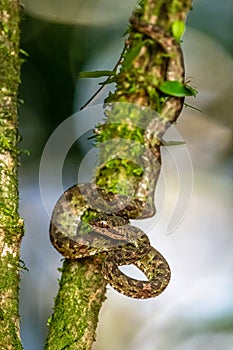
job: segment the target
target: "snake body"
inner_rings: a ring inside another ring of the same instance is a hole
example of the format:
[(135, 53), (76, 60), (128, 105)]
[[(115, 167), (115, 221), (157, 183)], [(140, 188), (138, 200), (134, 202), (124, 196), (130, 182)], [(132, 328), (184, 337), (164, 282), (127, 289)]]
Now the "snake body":
[[(138, 228), (130, 225), (129, 219), (140, 219), (153, 216), (155, 211), (153, 202), (155, 187), (160, 171), (160, 152), (161, 138), (171, 122), (175, 121), (181, 111), (183, 103), (183, 98), (167, 97), (161, 112), (163, 118), (152, 120), (146, 128), (144, 133), (145, 151), (142, 156), (142, 160), (144, 168), (144, 174), (136, 190), (136, 194), (133, 199), (126, 196), (112, 193), (98, 187), (93, 183), (75, 185), (65, 191), (56, 204), (52, 216), (50, 226), (50, 239), (55, 248), (66, 258), (78, 259), (99, 254), (103, 257), (103, 264), (102, 273), (109, 283), (118, 291), (128, 296), (136, 298), (149, 298), (159, 295), (166, 287), (170, 279), (170, 269), (166, 260), (156, 249), (152, 247), (146, 234)], [(157, 26), (150, 24), (141, 23), (139, 18), (134, 17), (130, 20), (132, 28), (153, 40), (160, 46), (169, 57), (167, 67), (167, 80), (184, 81), (184, 67), (182, 53), (180, 46), (170, 34), (165, 33), (163, 29)], [(118, 266), (134, 264), (146, 275), (147, 280), (136, 280), (126, 275), (120, 270)], [(87, 210), (94, 213), (93, 218), (87, 222), (81, 219)], [(144, 194), (148, 200), (142, 200)]]
[[(147, 298), (155, 296), (161, 293), (166, 287), (170, 278), (170, 270), (168, 264), (159, 252), (151, 246), (148, 237), (143, 231), (136, 227), (129, 225), (129, 219), (120, 217), (116, 214), (106, 214), (108, 207), (111, 207), (113, 197), (106, 194), (105, 198), (101, 197), (101, 191), (99, 191), (98, 197), (98, 201), (93, 200), (93, 194), (97, 189), (94, 184), (79, 184), (72, 187), (65, 191), (55, 206), (52, 217), (50, 227), (50, 237), (53, 245), (64, 257), (74, 259), (101, 254), (106, 254), (104, 261), (102, 270), (105, 277), (110, 284), (118, 291), (128, 296), (136, 298)], [(136, 280), (127, 276), (117, 266), (133, 264), (143, 271), (149, 281), (142, 281)], [(97, 212), (97, 219), (91, 221), (87, 224), (82, 222), (81, 217), (83, 213), (87, 208)], [(113, 199), (117, 202), (118, 196)], [(120, 208), (121, 199), (119, 205)]]

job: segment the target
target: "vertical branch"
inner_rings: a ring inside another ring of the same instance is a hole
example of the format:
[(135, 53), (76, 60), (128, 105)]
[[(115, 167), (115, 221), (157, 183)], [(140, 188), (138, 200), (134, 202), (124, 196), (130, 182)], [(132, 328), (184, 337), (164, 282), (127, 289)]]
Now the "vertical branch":
[(95, 331), (98, 321), (98, 315), (102, 304), (105, 299), (106, 283), (101, 273), (101, 262), (96, 259), (86, 258), (78, 261), (65, 259), (62, 270), (62, 277), (59, 284), (60, 288), (57, 296), (55, 302), (54, 314), (48, 322), (50, 329), (49, 335), (44, 349), (48, 350), (69, 349), (73, 349), (86, 350), (91, 349), (95, 336)]
[(20, 259), (19, 256), (20, 245), (23, 233), (23, 222), (18, 213), (18, 183), (17, 179), (18, 157), (18, 151), (17, 147), (18, 139), (18, 87), (20, 79), (19, 38), (19, 4), (17, 0), (0, 0), (0, 349), (22, 349), (19, 332), (19, 324), (18, 301)]
[[(49, 322), (49, 333), (45, 350), (70, 349), (90, 350), (95, 336), (95, 331), (98, 319), (98, 313), (105, 298), (106, 283), (101, 274), (101, 261), (97, 258), (84, 258), (86, 259), (68, 260), (66, 259), (63, 265), (59, 291), (55, 301), (55, 307), (54, 312)], [(173, 21), (184, 21), (193, 1), (189, 0), (142, 0), (138, 10), (145, 21), (151, 23), (155, 23), (170, 31)], [(122, 81), (117, 80), (117, 90), (107, 98), (106, 102), (115, 102), (119, 101), (136, 103), (138, 98), (138, 90), (131, 89), (136, 93), (129, 94), (124, 91), (125, 75)], [(132, 38), (135, 34), (131, 30), (129, 34), (131, 46), (126, 43), (127, 51), (122, 60), (121, 65), (128, 65), (124, 62), (131, 62), (132, 58), (140, 63), (140, 53), (134, 55), (137, 50), (136, 43)], [(128, 80), (131, 84), (135, 85), (134, 76), (130, 65), (126, 72)], [(152, 108), (156, 106), (151, 92), (147, 106)], [(157, 61), (155, 56), (154, 61), (161, 65), (161, 55)], [(121, 77), (119, 72), (117, 78)], [(151, 57), (146, 57), (149, 61)]]

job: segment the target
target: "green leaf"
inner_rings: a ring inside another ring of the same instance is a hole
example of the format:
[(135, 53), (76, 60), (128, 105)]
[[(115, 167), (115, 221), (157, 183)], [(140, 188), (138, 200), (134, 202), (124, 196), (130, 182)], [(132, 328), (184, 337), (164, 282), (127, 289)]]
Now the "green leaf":
[(21, 54), (27, 57), (29, 57), (29, 55), (25, 50), (21, 49), (19, 50)]
[(185, 26), (184, 22), (180, 21), (176, 21), (172, 23), (172, 28), (171, 26), (172, 33), (175, 39), (179, 42), (185, 30)]
[(186, 144), (186, 142), (182, 141), (165, 141), (163, 140), (162, 142), (163, 146), (168, 146), (166, 147), (174, 146), (178, 146)]
[(19, 269), (25, 270), (25, 271), (29, 272), (29, 270), (26, 266), (25, 262), (23, 260), (19, 259), (19, 266), (18, 264)]
[(135, 46), (136, 47), (131, 48), (131, 50), (127, 52), (127, 56), (124, 59), (123, 65), (124, 69), (129, 68), (130, 68), (133, 61), (138, 55), (140, 52), (141, 48), (147, 44), (147, 43), (151, 43), (153, 42), (149, 39), (141, 41)]
[(47, 321), (47, 326), (51, 326), (50, 325), (52, 321), (52, 316), (50, 316)]
[(102, 70), (104, 71), (100, 71), (84, 72), (80, 72), (79, 74), (79, 78), (97, 78), (107, 76), (115, 76), (116, 74), (116, 72), (114, 71)]
[(195, 96), (197, 95), (198, 91), (195, 89), (185, 84), (181, 83), (177, 81), (166, 81), (162, 83), (161, 83), (159, 87), (159, 90), (168, 95), (174, 96), (176, 97)]
[(203, 111), (198, 108), (193, 106), (186, 103), (184, 103), (184, 106), (187, 108), (189, 108), (199, 112), (202, 113), (202, 112)]
[(103, 82), (100, 82), (99, 85), (106, 85), (111, 84), (116, 82), (116, 76), (115, 76), (111, 78), (109, 78)]
[(97, 135), (94, 135), (87, 137), (87, 140), (90, 140), (96, 138)]

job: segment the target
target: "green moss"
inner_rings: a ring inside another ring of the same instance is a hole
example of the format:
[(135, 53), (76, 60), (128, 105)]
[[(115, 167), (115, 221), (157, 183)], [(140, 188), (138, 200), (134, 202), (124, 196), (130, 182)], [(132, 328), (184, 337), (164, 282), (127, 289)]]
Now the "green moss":
[(109, 192), (115, 193), (132, 197), (134, 197), (135, 190), (139, 181), (141, 180), (143, 173), (143, 169), (139, 166), (133, 162), (127, 159), (120, 159), (116, 158), (107, 162), (103, 167), (99, 167), (96, 174), (96, 182), (97, 186), (103, 188)]
[(98, 133), (96, 137), (97, 145), (102, 143), (106, 141), (118, 138), (133, 140), (142, 144), (144, 140), (143, 139), (144, 129), (142, 128), (137, 127), (131, 124), (123, 123), (117, 123), (113, 121), (112, 123), (107, 123), (97, 126), (97, 133)]
[[(98, 218), (99, 214), (98, 212), (93, 210), (87, 209), (82, 216), (82, 221), (84, 222), (83, 226), (84, 230), (82, 230), (86, 233), (87, 231), (86, 230), (89, 230), (89, 225), (86, 225), (85, 227), (85, 223), (87, 223), (91, 220), (96, 220)], [(86, 226), (86, 229), (85, 228)]]
[[(60, 282), (60, 289), (56, 301), (54, 313), (50, 321), (53, 325), (53, 329), (50, 330), (49, 338), (45, 346), (45, 350), (53, 350), (69, 348), (70, 349), (90, 349), (95, 335), (94, 331), (97, 324), (99, 310), (105, 298), (104, 293), (106, 287), (106, 283), (103, 279), (101, 272), (100, 274), (101, 264), (97, 260), (87, 259), (64, 261), (62, 278)], [(85, 338), (88, 333), (89, 337)]]
[(17, 178), (18, 156), (18, 85), (20, 81), (19, 35), (19, 9), (18, 1), (1, 0), (0, 3), (0, 102), (0, 152), (1, 156), (0, 167), (0, 217), (1, 245), (0, 250), (2, 253), (0, 259), (0, 301), (1, 311), (0, 334), (0, 348), (17, 350), (22, 348), (20, 341), (19, 332), (18, 298), (19, 280), (19, 249), (21, 240), (23, 233), (23, 223), (18, 214), (18, 182)]
[[(106, 119), (104, 124), (96, 126), (96, 143), (100, 150), (98, 166), (96, 173), (96, 183), (101, 187), (113, 192), (122, 194), (133, 193), (136, 189), (142, 174), (140, 170), (140, 166), (137, 166), (137, 171), (135, 171), (135, 164), (139, 161), (143, 151), (140, 145), (144, 145), (144, 133), (151, 120), (154, 116), (146, 110), (144, 113), (142, 108), (135, 108), (135, 104), (144, 106), (160, 113), (167, 96), (160, 89), (161, 84), (166, 80), (166, 68), (169, 57), (161, 48), (161, 47), (142, 33), (135, 32), (130, 26), (128, 32), (129, 35), (128, 44), (124, 52), (120, 67), (114, 78), (116, 81), (116, 89), (114, 93), (110, 93), (105, 101), (106, 105), (105, 112)], [(158, 17), (157, 23), (169, 30), (173, 23), (181, 23), (185, 16), (186, 12), (191, 6), (191, 0), (184, 1), (176, 0), (166, 1), (162, 0), (154, 2), (149, 0), (140, 2), (140, 8), (136, 11), (137, 15), (144, 17), (149, 23), (151, 19)], [(125, 140), (131, 140), (136, 142), (127, 144)], [(127, 163), (124, 159), (128, 155), (130, 160)], [(155, 71), (153, 67), (157, 67)], [(139, 147), (135, 143), (139, 143)]]

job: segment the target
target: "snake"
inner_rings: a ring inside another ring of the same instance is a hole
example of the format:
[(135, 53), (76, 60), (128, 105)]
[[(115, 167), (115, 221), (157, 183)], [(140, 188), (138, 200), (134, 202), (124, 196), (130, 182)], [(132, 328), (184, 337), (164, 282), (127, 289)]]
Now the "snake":
[[(63, 193), (54, 207), (50, 223), (50, 239), (53, 245), (66, 259), (81, 259), (87, 257), (101, 256), (103, 258), (102, 273), (107, 282), (117, 291), (129, 297), (142, 299), (154, 297), (162, 293), (169, 283), (171, 272), (167, 261), (151, 244), (146, 234), (140, 229), (130, 224), (130, 219), (141, 219), (154, 216), (155, 211), (154, 204), (154, 192), (160, 170), (160, 150), (161, 142), (157, 137), (163, 135), (171, 123), (175, 121), (180, 113), (183, 105), (183, 98), (171, 96), (167, 96), (161, 111), (162, 119), (152, 119), (144, 132), (145, 150), (141, 156), (144, 168), (144, 173), (137, 187), (135, 197), (131, 198), (125, 195), (111, 192), (97, 186), (95, 182), (79, 184), (75, 184)], [(184, 65), (181, 47), (172, 35), (157, 25), (142, 22), (139, 17), (133, 16), (130, 20), (132, 30), (141, 33), (146, 38), (153, 40), (168, 56), (166, 75), (166, 80), (184, 81)], [(130, 264), (134, 265), (144, 273), (146, 280), (135, 279), (125, 274), (119, 267)], [(83, 219), (86, 212), (92, 213), (92, 217), (87, 220)]]

